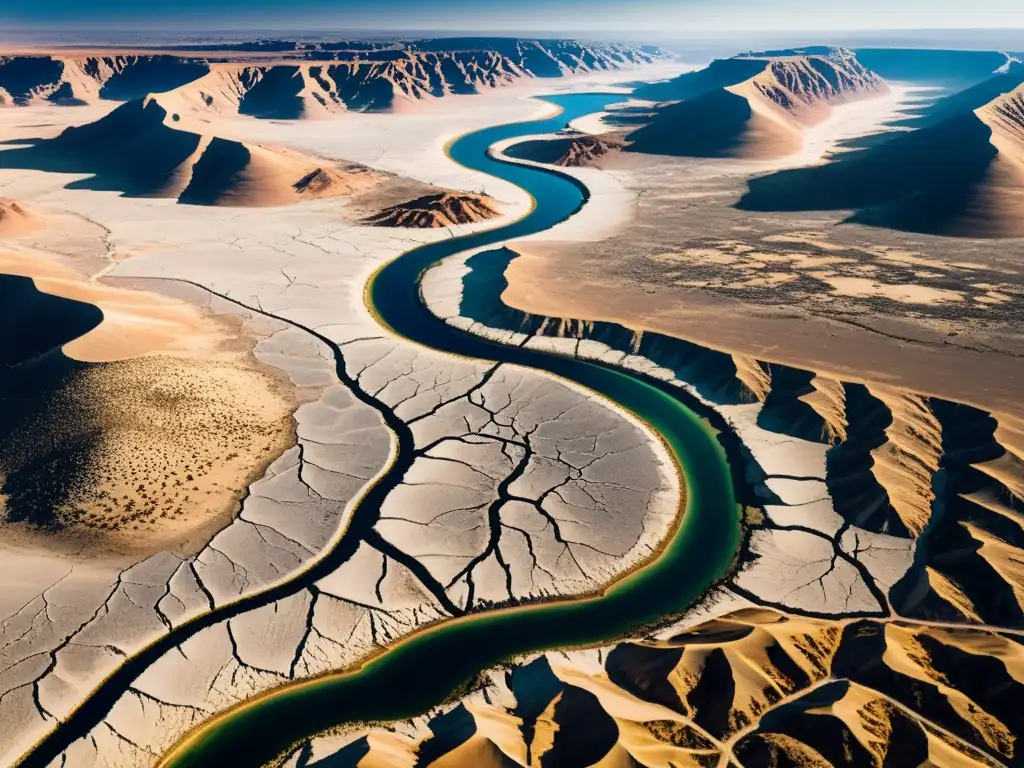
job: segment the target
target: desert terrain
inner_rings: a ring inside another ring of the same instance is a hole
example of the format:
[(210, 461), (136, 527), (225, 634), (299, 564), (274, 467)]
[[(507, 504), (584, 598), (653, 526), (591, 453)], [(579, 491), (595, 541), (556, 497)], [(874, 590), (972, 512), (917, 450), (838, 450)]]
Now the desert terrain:
[[(153, 95), (114, 91), (124, 102), (81, 90), (80, 104), (49, 97), (45, 82), (3, 110), (4, 272), (24, 292), (53, 299), (37, 302), (50, 366), (24, 366), (13, 357), (11, 387), (38, 406), (10, 426), (17, 449), (4, 452), (5, 546), (12, 569), (26, 572), (4, 608), (4, 761), (14, 762), (100, 688), (115, 707), (60, 758), (76, 765), (145, 765), (203, 716), (269, 687), (353, 662), (419, 626), (463, 613), (593, 590), (654, 554), (674, 520), (680, 489), (669, 459), (643, 425), (586, 394), (529, 371), (461, 361), (404, 344), (382, 332), (362, 303), (363, 284), (378, 266), (413, 245), (516, 216), (529, 205), (524, 193), (458, 169), (440, 151), (465, 126), (542, 115), (552, 108), (522, 97), (540, 88), (509, 85), (510, 95), (425, 95), (420, 114), (384, 113), (347, 116), (346, 132), (324, 121), (277, 122), (250, 114), (217, 114), (165, 81), (168, 90)], [(267, 654), (297, 654), (271, 617), (297, 617), (304, 610), (311, 627), (297, 661), (272, 661)], [(109, 676), (139, 654), (158, 664), (134, 683)], [(479, 525), (506, 503), (510, 514), (489, 533)], [(180, 693), (192, 687), (204, 700), (179, 707)], [(199, 668), (177, 668), (170, 657), (201, 661)], [(372, 488), (377, 488), (370, 512), (356, 512)], [(593, 83), (592, 88), (618, 76), (601, 68)], [(636, 469), (626, 483), (619, 476), (623, 461)], [(500, 448), (506, 441), (523, 442), (521, 453)], [(68, 465), (53, 464), (53, 451), (66, 452)], [(587, 516), (620, 521), (593, 526)], [(403, 151), (425, 159), (411, 167)]]
[[(714, 766), (1011, 765), (1019, 758), (1019, 639), (1024, 627), (1024, 411), (1021, 396), (1019, 197), (1024, 194), (1021, 71), (1008, 56), (815, 48), (748, 53), (695, 70), (653, 48), (569, 41), (454, 38), (300, 43), (273, 41), (154, 50), (11, 50), (0, 58), (0, 396), (0, 514), (6, 592), (0, 607), (0, 763), (107, 768), (174, 764), (193, 739), (245, 709), (343, 674), (369, 674), (403, 646), (491, 616), (599, 601), (666, 559), (694, 525), (707, 489), (683, 467), (663, 425), (569, 378), (505, 360), (450, 354), (393, 332), (367, 297), (379, 270), (423, 245), (454, 243), (411, 287), (434, 321), (476, 339), (598, 366), (679, 398), (721, 459), (738, 545), (695, 603), (608, 640), (508, 658), (409, 719), (347, 723), (297, 739), (270, 766)], [(478, 129), (558, 115), (540, 94), (609, 93), (609, 106), (552, 134), (522, 135), (488, 148), (488, 155), (568, 175), (586, 205), (543, 232), (459, 251), (458, 241), (528, 220), (538, 201), (528, 189), (453, 162), (451, 143)]]
[[(731, 154), (695, 152), (687, 134), (675, 133), (673, 156), (652, 153), (643, 140), (599, 159), (598, 165), (633, 198), (631, 222), (618, 236), (583, 245), (557, 242), (557, 232), (525, 242), (509, 268), (508, 304), (532, 314), (567, 316), (582, 320), (607, 320), (845, 379), (882, 382), (1021, 416), (1018, 365), (1022, 351), (1017, 305), (1021, 288), (1019, 213), (1017, 93), (1022, 71), (1017, 64), (945, 99), (913, 82), (897, 83), (885, 94), (874, 86), (801, 133), (797, 145), (762, 145), (767, 151), (742, 162), (750, 136), (730, 137)], [(655, 93), (697, 94), (642, 117), (613, 113), (587, 141), (622, 141), (658, 126), (669, 112), (721, 91), (721, 77), (708, 84), (700, 71), (659, 86)], [(624, 120), (651, 119), (647, 126), (631, 132), (616, 124)], [(881, 134), (888, 140), (851, 150), (859, 138)], [(559, 267), (572, 262), (571, 277)], [(947, 158), (950, 145), (964, 147)], [(827, 93), (816, 102), (834, 103)]]
[[(682, 163), (633, 157), (612, 111), (603, 136), (536, 137), (501, 150), (515, 159), (560, 165), (597, 190), (584, 213), (544, 234), (451, 258), (424, 276), (424, 299), (439, 316), (473, 334), (626, 367), (688, 390), (724, 415), (742, 444), (747, 484), (745, 534), (736, 572), (683, 618), (621, 645), (527, 657), (480, 677), (473, 693), (420, 718), (375, 729), (346, 729), (298, 745), (285, 764), (298, 765), (361, 756), (366, 760), (495, 765), (1004, 765), (1017, 760), (1015, 714), (1003, 704), (1012, 697), (1020, 630), (1021, 477), (1019, 321), (1013, 312), (1020, 271), (1017, 244), (987, 224), (969, 240), (908, 235), (809, 214), (752, 217), (732, 209), (750, 179), (778, 172), (768, 164)], [(978, 110), (978, 122), (992, 120), (992, 151), (1003, 152), (1017, 97), (1012, 87)], [(877, 128), (910, 119), (925, 123), (929, 112), (897, 90), (894, 104), (875, 106)], [(608, 209), (628, 195), (636, 209), (620, 233), (606, 238)], [(1005, 296), (1008, 314), (994, 318), (983, 311)], [(969, 98), (946, 97), (962, 103), (994, 89), (983, 81)], [(968, 669), (990, 664), (984, 687)], [(571, 147), (613, 146), (598, 157)], [(839, 126), (830, 145), (855, 138)], [(846, 119), (863, 131), (864, 117)]]

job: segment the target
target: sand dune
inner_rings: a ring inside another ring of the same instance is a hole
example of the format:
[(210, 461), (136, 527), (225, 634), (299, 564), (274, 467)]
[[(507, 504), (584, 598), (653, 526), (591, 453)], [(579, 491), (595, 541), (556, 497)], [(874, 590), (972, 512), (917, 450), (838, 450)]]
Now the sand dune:
[(628, 135), (629, 151), (680, 156), (713, 157), (735, 157), (759, 160), (770, 159), (797, 153), (803, 145), (802, 130), (826, 120), (833, 106), (886, 93), (889, 89), (880, 78), (863, 67), (849, 51), (831, 48), (824, 54), (803, 55), (793, 51), (772, 57), (753, 56), (715, 62), (705, 72), (687, 74), (674, 81), (676, 89), (666, 89), (663, 95), (672, 94), (683, 101), (658, 108), (647, 125)]
[[(1024, 491), (1024, 464), (1012, 449), (1013, 430), (1000, 430), (996, 419), (965, 406), (953, 407), (932, 407), (933, 414), (940, 422), (944, 453), (940, 471), (932, 474), (931, 481), (926, 483), (923, 463), (929, 461), (923, 450), (939, 436), (933, 428), (933, 439), (923, 439), (916, 428), (904, 432), (917, 441), (917, 472), (903, 472), (904, 480), (916, 480), (918, 500), (937, 493), (929, 518), (928, 545), (917, 555), (923, 569), (914, 569), (893, 592), (893, 605), (904, 615), (925, 619), (938, 619), (1015, 626), (1024, 625), (1024, 569), (1024, 530), (1020, 496)], [(928, 429), (918, 410), (917, 422), (925, 434)]]
[[(621, 643), (608, 650), (550, 655), (510, 666), (483, 690), (418, 722), (409, 737), (398, 737), (379, 727), (358, 738), (367, 748), (361, 765), (409, 765), (397, 760), (415, 753), (418, 765), (565, 765), (655, 768), (716, 765), (833, 767), (931, 765), (963, 768), (998, 765), (1015, 759), (1021, 715), (1012, 698), (1023, 692), (1024, 652), (1012, 639), (981, 631), (966, 632), (871, 621), (843, 622), (793, 619), (765, 609), (733, 612), (657, 641)], [(345, 749), (333, 755), (322, 751), (324, 764), (351, 756)]]
[(847, 439), (848, 423), (846, 413), (846, 393), (842, 383), (831, 378), (817, 374), (812, 380), (813, 391), (801, 397), (802, 401), (811, 406), (821, 417), (824, 423), (825, 435), (832, 444), (843, 442)]
[(782, 172), (752, 180), (738, 207), (745, 210), (856, 210), (850, 221), (904, 230), (967, 237), (999, 238), (1024, 236), (1024, 85), (977, 110), (960, 113), (935, 125), (901, 135), (875, 147), (845, 155), (827, 165)]
[(797, 153), (803, 145), (798, 129), (784, 122), (767, 110), (757, 108), (757, 102), (731, 90), (723, 89), (692, 99), (660, 108), (649, 124), (627, 135), (627, 151), (677, 156), (746, 158), (752, 160), (764, 160)]
[(190, 304), (148, 292), (121, 289), (101, 283), (84, 281), (77, 273), (39, 255), (0, 251), (0, 274), (16, 275), (31, 278), (38, 289), (50, 295), (93, 305), (101, 310), (104, 319), (97, 327), (63, 346), (64, 354), (75, 360), (94, 363), (124, 360), (151, 354), (182, 354), (213, 355), (221, 342), (222, 332)]
[(890, 502), (906, 528), (915, 537), (919, 536), (930, 521), (935, 493), (932, 487), (943, 451), (942, 425), (930, 409), (926, 398), (874, 386), (871, 393), (886, 405), (892, 415), (892, 423), (885, 429), (887, 441), (872, 453), (873, 464), (872, 471), (881, 486), (886, 490)]
[(217, 320), (183, 301), (88, 281), (39, 253), (0, 253), (0, 274), (32, 279), (41, 301), (25, 304), (25, 296), (14, 296), (20, 322), (36, 330), (23, 334), (36, 343), (29, 359), (0, 360), (0, 395), (11, 407), (0, 419), (0, 433), (6, 446), (0, 461), (0, 487), (4, 496), (3, 523), (23, 544), (100, 557), (138, 556), (168, 548), (184, 552), (203, 544), (235, 511), (241, 492), (294, 440), (291, 416), (296, 401), (280, 375), (257, 363), (250, 352), (255, 341), (238, 321)]
[[(31, 147), (0, 152), (0, 166), (7, 168), (31, 168), (57, 172), (91, 174), (88, 178), (70, 183), (69, 187), (117, 191), (126, 196), (177, 198), (178, 202), (205, 205), (251, 206), (285, 205), (309, 198), (347, 195), (375, 186), (383, 177), (360, 166), (329, 163), (288, 150), (245, 143), (186, 129), (188, 122), (161, 102), (162, 97), (153, 96), (128, 102), (94, 123), (68, 129), (55, 139), (40, 141)], [(166, 97), (171, 106), (177, 102), (171, 97)]]
[(19, 202), (0, 198), (0, 238), (6, 238), (17, 237), (31, 232), (42, 226), (42, 222), (38, 216)]
[(365, 219), (363, 223), (373, 226), (397, 227), (432, 228), (473, 223), (493, 218), (500, 215), (489, 198), (481, 195), (444, 192), (425, 196), (389, 207)]
[(324, 117), (347, 109), (334, 88), (322, 78), (323, 66), (295, 65), (266, 65), (262, 66), (226, 63), (219, 63), (211, 66), (208, 74), (176, 90), (174, 94), (192, 109), (224, 115), (239, 114), (262, 118), (281, 119), (296, 119)]

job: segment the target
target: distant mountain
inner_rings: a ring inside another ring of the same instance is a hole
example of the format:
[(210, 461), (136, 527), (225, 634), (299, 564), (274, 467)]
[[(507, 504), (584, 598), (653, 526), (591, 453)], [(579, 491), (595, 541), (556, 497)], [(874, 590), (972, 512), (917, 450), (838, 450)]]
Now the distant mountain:
[(737, 204), (741, 209), (762, 211), (801, 210), (854, 210), (851, 221), (909, 231), (970, 237), (1024, 237), (1024, 85), (976, 109), (965, 109), (929, 127), (905, 133), (875, 147), (846, 154), (826, 165), (781, 172), (750, 181), (748, 193)]
[[(656, 108), (648, 124), (628, 135), (629, 151), (680, 156), (770, 158), (795, 153), (802, 147), (801, 128), (823, 121), (835, 105), (879, 95), (889, 91), (884, 81), (862, 65), (852, 53), (843, 49), (814, 48), (803, 51), (784, 51), (749, 55), (713, 62), (708, 68), (653, 87), (653, 94), (669, 95), (680, 101)], [(638, 93), (650, 95), (651, 90), (639, 89)]]
[(209, 64), (202, 60), (165, 55), (107, 55), (76, 57), (41, 56), (0, 56), (0, 104), (19, 106), (42, 103), (62, 105), (77, 105), (102, 99), (127, 100), (141, 97), (149, 93), (171, 90), (209, 73)]
[(667, 57), (660, 49), (601, 43), (586, 44), (568, 40), (527, 40), (507, 38), (454, 38), (385, 44), (354, 41), (313, 45), (276, 41), (207, 46), (174, 53), (71, 55), (17, 55), (0, 57), (0, 104), (19, 106), (42, 103), (77, 105), (102, 99), (129, 100), (193, 85), (204, 95), (220, 102), (251, 103), (250, 115), (280, 118), (300, 117), (327, 109), (385, 110), (393, 108), (398, 101), (470, 93), (528, 77), (554, 77), (637, 66)]

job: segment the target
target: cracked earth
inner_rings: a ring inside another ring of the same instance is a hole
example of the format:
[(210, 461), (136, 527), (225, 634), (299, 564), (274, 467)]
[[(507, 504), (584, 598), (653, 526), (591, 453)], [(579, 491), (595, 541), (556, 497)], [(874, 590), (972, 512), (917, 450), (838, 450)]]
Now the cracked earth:
[[(297, 444), (279, 456), (247, 491), (236, 518), (193, 554), (164, 552), (124, 568), (82, 563), (42, 567), (27, 554), (18, 557), (41, 576), (4, 605), (0, 637), (0, 760), (13, 761), (70, 715), (85, 723), (79, 703), (88, 698), (95, 722), (53, 761), (56, 766), (145, 766), (191, 727), (221, 709), (275, 685), (347, 666), (425, 624), (471, 611), (593, 591), (651, 556), (669, 530), (678, 508), (678, 482), (666, 452), (645, 428), (605, 402), (543, 375), (509, 366), (457, 360), (385, 337), (362, 305), (362, 287), (374, 268), (421, 239), (324, 220), (322, 211), (301, 209), (282, 213), (283, 222), (239, 211), (207, 223), (198, 235), (180, 226), (165, 245), (104, 268), (111, 277), (122, 277), (242, 320), (262, 339), (253, 351), (259, 360), (286, 373), (301, 401), (294, 415)], [(106, 251), (131, 251), (150, 223), (181, 216), (180, 208), (142, 200), (123, 200), (122, 221), (104, 220)], [(93, 194), (68, 195), (92, 219)]]

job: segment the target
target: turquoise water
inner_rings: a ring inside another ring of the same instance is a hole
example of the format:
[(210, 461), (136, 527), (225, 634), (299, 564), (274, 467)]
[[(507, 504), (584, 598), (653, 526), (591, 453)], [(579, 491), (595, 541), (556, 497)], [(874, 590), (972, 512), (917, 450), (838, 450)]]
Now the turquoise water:
[(659, 558), (594, 597), (474, 614), (421, 630), (388, 649), (358, 669), (283, 686), (234, 709), (193, 732), (164, 758), (160, 766), (260, 766), (299, 740), (343, 723), (402, 719), (424, 713), (470, 681), (480, 672), (517, 655), (542, 650), (610, 642), (687, 608), (729, 568), (740, 542), (739, 512), (729, 465), (716, 433), (694, 409), (701, 407), (681, 392), (653, 380), (607, 366), (516, 347), (506, 347), (456, 330), (433, 316), (419, 301), (418, 286), (422, 271), (448, 255), (547, 229), (573, 214), (586, 202), (586, 190), (568, 176), (493, 160), (485, 152), (495, 142), (512, 137), (558, 130), (575, 117), (598, 111), (621, 96), (589, 94), (548, 98), (565, 110), (555, 118), (485, 129), (457, 140), (450, 149), (452, 157), (463, 164), (517, 184), (532, 193), (537, 205), (527, 216), (507, 226), (413, 249), (380, 270), (370, 286), (367, 299), (382, 321), (400, 335), (427, 346), (465, 356), (517, 364), (553, 373), (594, 390), (644, 420), (660, 435), (685, 477), (686, 493), (682, 520)]

